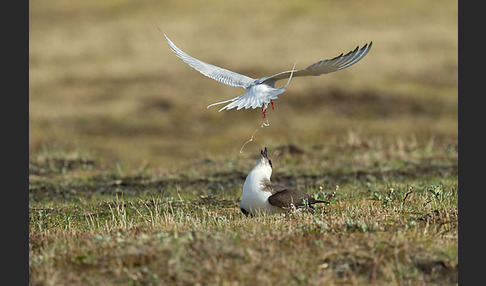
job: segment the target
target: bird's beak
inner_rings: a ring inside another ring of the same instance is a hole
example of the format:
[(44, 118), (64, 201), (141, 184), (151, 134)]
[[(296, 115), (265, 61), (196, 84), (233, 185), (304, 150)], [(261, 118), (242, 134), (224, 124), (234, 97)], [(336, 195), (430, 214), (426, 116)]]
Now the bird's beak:
[(264, 150), (261, 150), (261, 155), (260, 155), (261, 157), (267, 159), (265, 160), (269, 160), (267, 152), (267, 148), (265, 146)]
[(272, 162), (268, 157), (267, 150), (266, 146), (263, 151), (262, 149), (260, 155), (260, 161), (259, 161), (260, 163), (262, 159), (266, 159), (262, 162), (268, 162), (272, 168)]
[(263, 151), (262, 149), (261, 152), (260, 157), (264, 158), (268, 160), (267, 150), (266, 146)]

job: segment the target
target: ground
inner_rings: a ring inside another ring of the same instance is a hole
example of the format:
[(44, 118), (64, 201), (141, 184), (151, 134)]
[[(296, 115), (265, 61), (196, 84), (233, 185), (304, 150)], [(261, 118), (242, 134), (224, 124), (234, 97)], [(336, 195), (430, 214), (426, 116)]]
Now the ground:
[[(45, 1), (29, 3), (29, 274), (30, 285), (133, 284), (139, 285), (182, 284), (227, 284), (354, 285), (456, 285), (458, 281), (458, 188), (457, 1), (434, 2), (412, 1), (379, 1), (354, 3), (325, 1), (219, 3), (215, 1), (146, 1), (135, 4), (130, 1), (74, 2)], [(171, 52), (158, 28), (165, 32), (181, 49), (200, 59), (257, 78), (290, 69), (297, 59), (297, 68), (344, 53), (373, 40), (373, 48), (363, 60), (348, 69), (323, 76), (294, 79), (267, 114), (270, 125), (253, 132), (262, 124), (261, 109), (218, 112), (217, 108), (205, 109), (208, 104), (241, 95), (245, 89), (226, 86), (205, 77), (187, 66)], [(238, 208), (243, 182), (265, 145), (275, 168), (272, 180), (329, 200), (331, 204), (317, 207), (316, 212), (246, 218)], [(254, 132), (254, 138), (239, 152)]]

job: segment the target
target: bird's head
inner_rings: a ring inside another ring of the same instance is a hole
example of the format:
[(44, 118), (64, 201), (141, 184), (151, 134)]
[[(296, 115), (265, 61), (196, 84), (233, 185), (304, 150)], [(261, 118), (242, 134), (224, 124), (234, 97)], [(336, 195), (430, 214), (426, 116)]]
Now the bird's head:
[(261, 151), (260, 155), (254, 168), (258, 168), (259, 172), (265, 172), (268, 177), (268, 179), (271, 175), (272, 171), (272, 162), (268, 157), (267, 150), (266, 146), (265, 149)]

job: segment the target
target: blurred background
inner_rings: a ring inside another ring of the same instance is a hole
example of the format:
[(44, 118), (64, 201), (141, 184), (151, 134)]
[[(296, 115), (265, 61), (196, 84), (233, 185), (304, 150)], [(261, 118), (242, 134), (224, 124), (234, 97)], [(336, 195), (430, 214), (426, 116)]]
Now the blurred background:
[[(210, 158), (248, 156), (255, 157), (264, 145), (270, 148), (290, 144), (306, 148), (315, 148), (343, 140), (363, 139), (431, 141), (458, 145), (458, 1), (401, 1), (387, 0), (353, 1), (254, 1), (181, 1), (49, 1), (30, 1), (29, 16), (29, 158), (59, 153), (91, 156), (107, 167), (119, 164), (129, 167), (148, 166), (170, 171), (195, 160)], [(350, 68), (323, 76), (295, 78), (275, 103), (276, 109), (267, 111), (270, 125), (258, 131), (240, 156), (239, 149), (262, 123), (261, 109), (218, 112), (218, 106), (206, 109), (208, 104), (232, 98), (244, 93), (245, 89), (227, 86), (205, 77), (185, 64), (173, 54), (158, 28), (165, 32), (182, 50), (201, 60), (256, 78), (290, 69), (298, 59), (297, 68), (302, 68), (319, 60), (331, 58), (373, 41), (373, 47), (365, 58)]]

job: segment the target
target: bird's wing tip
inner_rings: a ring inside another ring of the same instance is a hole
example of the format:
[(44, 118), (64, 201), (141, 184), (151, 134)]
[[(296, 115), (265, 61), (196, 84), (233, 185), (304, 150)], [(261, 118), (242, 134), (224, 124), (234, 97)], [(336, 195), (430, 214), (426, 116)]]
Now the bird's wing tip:
[(160, 33), (165, 37), (167, 41), (172, 42), (169, 38), (164, 31), (162, 31), (160, 27), (157, 27)]

